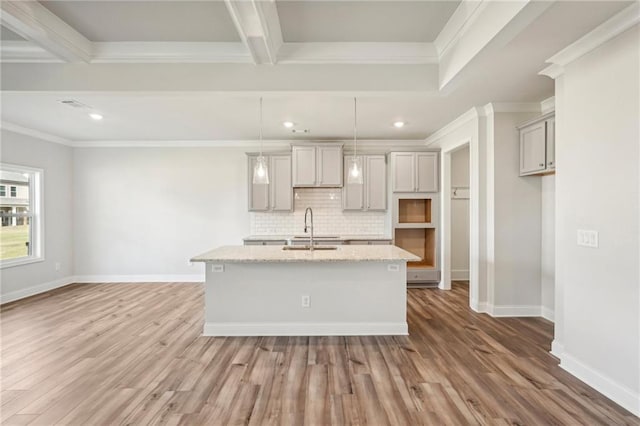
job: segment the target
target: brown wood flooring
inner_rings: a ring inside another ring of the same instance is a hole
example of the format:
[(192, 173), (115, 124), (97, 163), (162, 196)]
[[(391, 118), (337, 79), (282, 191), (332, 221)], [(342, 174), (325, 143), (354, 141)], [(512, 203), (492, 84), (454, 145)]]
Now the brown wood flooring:
[(73, 425), (152, 424), (216, 425), (239, 424), (262, 425), (290, 425), (367, 424), (372, 425), (569, 424), (640, 424), (637, 418), (560, 369), (549, 352), (553, 325), (542, 319), (495, 319), (468, 309), (466, 285), (455, 283), (452, 291), (416, 289), (408, 290), (409, 337), (293, 337), (209, 338), (200, 336), (203, 320), (203, 286), (184, 283), (162, 284), (76, 284), (1, 307), (1, 421), (3, 425)]

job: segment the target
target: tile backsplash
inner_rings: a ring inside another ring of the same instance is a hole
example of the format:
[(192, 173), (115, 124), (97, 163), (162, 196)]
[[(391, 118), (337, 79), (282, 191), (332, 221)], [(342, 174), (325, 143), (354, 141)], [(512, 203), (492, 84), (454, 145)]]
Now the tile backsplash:
[(305, 208), (312, 207), (314, 216), (314, 233), (318, 235), (372, 235), (385, 234), (387, 212), (370, 212), (342, 211), (342, 190), (338, 188), (296, 188), (294, 192), (294, 212), (254, 212), (250, 214), (251, 220), (251, 235), (298, 235), (303, 234)]

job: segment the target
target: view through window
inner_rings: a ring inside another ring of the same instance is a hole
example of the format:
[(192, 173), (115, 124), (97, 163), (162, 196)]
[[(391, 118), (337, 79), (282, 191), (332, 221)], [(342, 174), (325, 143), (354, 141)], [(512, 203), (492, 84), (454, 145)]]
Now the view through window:
[(23, 259), (27, 260), (39, 256), (38, 238), (37, 231), (38, 212), (37, 193), (39, 189), (39, 172), (29, 168), (2, 164), (0, 168), (0, 188), (6, 190), (0, 192), (0, 260), (4, 265), (7, 261)]

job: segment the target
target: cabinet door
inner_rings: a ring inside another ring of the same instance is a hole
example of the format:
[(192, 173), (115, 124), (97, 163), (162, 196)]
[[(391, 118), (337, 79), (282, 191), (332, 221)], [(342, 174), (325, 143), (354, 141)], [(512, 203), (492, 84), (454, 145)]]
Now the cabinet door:
[[(364, 184), (349, 184), (348, 179), (349, 167), (353, 156), (349, 155), (350, 156), (344, 156), (344, 168), (343, 166), (344, 174), (343, 199), (343, 210), (360, 210), (364, 209)], [(358, 156), (361, 165), (363, 165), (362, 157)], [(365, 175), (364, 174), (366, 180), (366, 173)]]
[(393, 192), (415, 192), (416, 188), (415, 181), (415, 157), (414, 153), (392, 153), (392, 163), (393, 183), (392, 188)]
[(316, 184), (320, 186), (341, 187), (343, 183), (343, 161), (342, 146), (318, 146), (316, 155), (318, 160), (317, 169), (317, 180)]
[(365, 197), (367, 210), (386, 210), (387, 206), (386, 181), (386, 159), (384, 155), (373, 155), (365, 157), (364, 184), (366, 196)]
[(302, 186), (314, 186), (316, 183), (316, 149), (312, 146), (294, 146), (292, 149), (293, 186), (295, 187)]
[(546, 168), (549, 170), (555, 170), (555, 118), (551, 118), (546, 121)]
[(416, 153), (416, 170), (417, 192), (438, 192), (438, 186), (439, 178), (438, 173), (439, 169), (438, 164), (438, 154), (433, 152), (427, 152), (423, 153)]
[(546, 161), (545, 147), (546, 143), (546, 129), (545, 122), (540, 122), (520, 130), (520, 175), (527, 174), (545, 170)]
[[(269, 210), (269, 184), (253, 184), (253, 172), (257, 158), (256, 156), (250, 156), (248, 159), (248, 197), (249, 211), (265, 211)], [(272, 170), (268, 170), (270, 181), (273, 176)]]
[(291, 169), (291, 156), (287, 155), (271, 156), (270, 184), (271, 190), (271, 209), (275, 211), (291, 211), (293, 208)]

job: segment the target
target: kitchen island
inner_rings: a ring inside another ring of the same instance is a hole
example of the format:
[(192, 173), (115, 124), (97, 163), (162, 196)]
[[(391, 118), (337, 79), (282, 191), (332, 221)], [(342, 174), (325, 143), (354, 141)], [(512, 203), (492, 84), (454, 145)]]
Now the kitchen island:
[(224, 246), (195, 257), (190, 261), (206, 263), (204, 336), (374, 335), (408, 335), (406, 316), (406, 262), (420, 260), (416, 256), (398, 247), (387, 245), (362, 246), (338, 246), (333, 249), (313, 250), (288, 249), (281, 246)]

